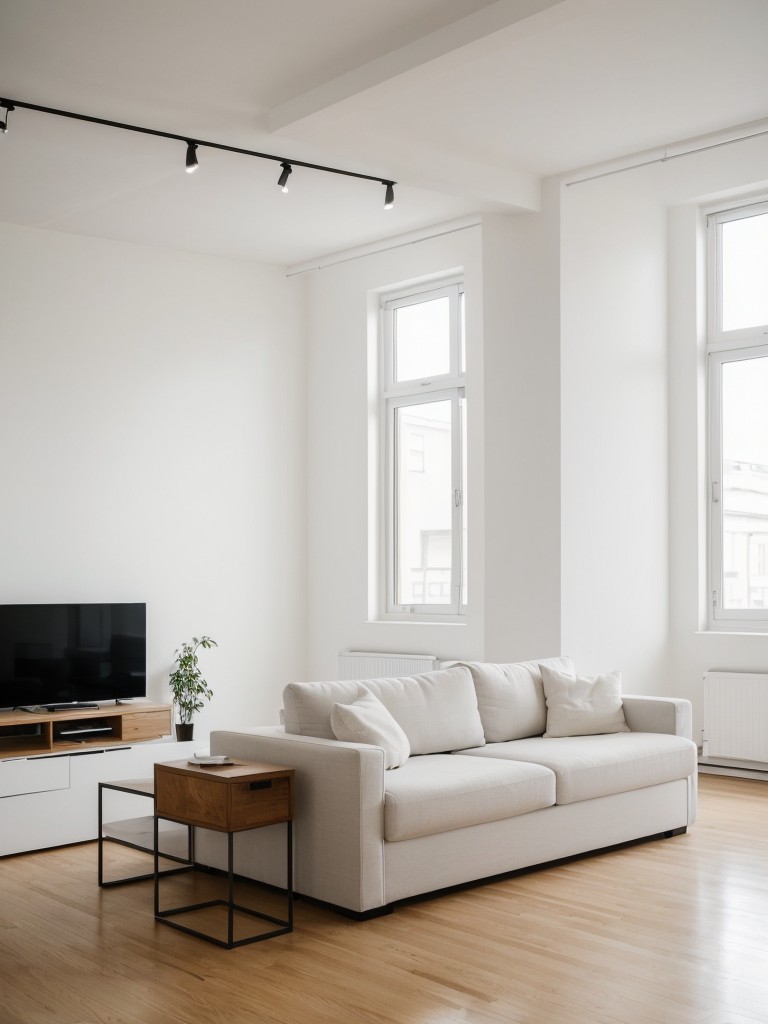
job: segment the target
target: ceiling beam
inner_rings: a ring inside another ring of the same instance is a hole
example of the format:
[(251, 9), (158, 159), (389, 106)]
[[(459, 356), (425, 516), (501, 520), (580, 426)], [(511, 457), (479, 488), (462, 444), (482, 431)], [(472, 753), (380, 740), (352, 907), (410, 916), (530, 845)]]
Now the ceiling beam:
[(266, 114), (266, 125), (269, 131), (277, 132), (385, 82), (526, 21), (553, 8), (570, 8), (572, 0), (497, 0), (482, 9), (322, 84), (274, 107)]

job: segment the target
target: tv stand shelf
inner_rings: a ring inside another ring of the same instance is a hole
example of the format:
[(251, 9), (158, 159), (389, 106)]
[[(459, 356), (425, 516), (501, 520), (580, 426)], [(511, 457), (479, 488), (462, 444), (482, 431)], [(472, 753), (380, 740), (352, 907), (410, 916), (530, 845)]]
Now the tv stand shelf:
[(0, 758), (25, 757), (78, 750), (90, 746), (101, 747), (118, 744), (128, 744), (166, 737), (172, 733), (171, 710), (169, 705), (138, 703), (129, 705), (104, 705), (97, 708), (78, 708), (40, 713), (21, 711), (0, 711)]

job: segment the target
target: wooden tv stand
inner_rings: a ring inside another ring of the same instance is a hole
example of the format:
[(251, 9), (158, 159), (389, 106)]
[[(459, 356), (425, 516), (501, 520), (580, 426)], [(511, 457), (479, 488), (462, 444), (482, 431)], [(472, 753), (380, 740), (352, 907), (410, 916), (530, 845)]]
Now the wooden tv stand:
[(31, 756), (80, 750), (84, 748), (136, 743), (168, 736), (172, 732), (171, 707), (167, 705), (138, 702), (124, 705), (111, 704), (92, 708), (81, 708), (46, 712), (10, 711), (0, 712), (0, 759)]

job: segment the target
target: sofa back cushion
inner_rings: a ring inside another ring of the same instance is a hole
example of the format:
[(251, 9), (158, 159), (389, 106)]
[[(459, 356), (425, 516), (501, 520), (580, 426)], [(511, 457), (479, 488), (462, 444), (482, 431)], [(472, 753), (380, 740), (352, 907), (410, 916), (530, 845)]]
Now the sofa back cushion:
[(387, 709), (407, 735), (412, 755), (435, 753), (484, 745), (485, 739), (472, 676), (468, 666), (458, 665), (444, 670), (407, 677), (366, 680), (287, 684), (283, 693), (286, 732), (330, 739), (336, 738), (331, 726), (331, 714), (334, 703), (352, 704), (359, 695), (361, 686), (376, 696)]
[(540, 665), (545, 665), (574, 676), (575, 672), (572, 660), (566, 656), (533, 662), (501, 664), (478, 662), (465, 663), (472, 675), (476, 692), (478, 708), (486, 742), (505, 742), (544, 734), (547, 722), (547, 710)]

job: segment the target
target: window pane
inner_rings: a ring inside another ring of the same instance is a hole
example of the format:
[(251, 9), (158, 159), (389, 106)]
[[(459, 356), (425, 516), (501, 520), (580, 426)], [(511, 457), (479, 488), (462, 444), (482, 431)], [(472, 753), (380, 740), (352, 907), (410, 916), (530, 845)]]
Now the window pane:
[(726, 222), (722, 226), (722, 330), (727, 331), (752, 327), (768, 324), (768, 213)]
[[(396, 446), (395, 473), (397, 511), (395, 547), (396, 603), (403, 605), (420, 604), (449, 604), (451, 600), (452, 543), (451, 539), (453, 496), (451, 475), (452, 425), (451, 400), (397, 407), (395, 427)], [(414, 452), (420, 452), (420, 459), (414, 459)]]
[(450, 373), (449, 297), (444, 296), (410, 305), (397, 307), (394, 311), (395, 380), (399, 382), (446, 374)]
[(463, 375), (466, 371), (466, 322), (464, 292), (462, 290), (459, 296), (459, 304), (460, 308), (459, 313), (460, 349), (460, 370)]
[(728, 609), (768, 609), (768, 356), (724, 363), (722, 373), (722, 431), (723, 453), (722, 478), (723, 550), (723, 608)]
[(462, 398), (459, 404), (461, 420), (461, 436), (462, 494), (461, 524), (462, 534), (461, 540), (462, 554), (461, 605), (465, 607), (468, 603), (468, 576), (467, 572), (468, 560), (468, 492), (466, 475), (467, 459), (467, 429), (466, 400)]

